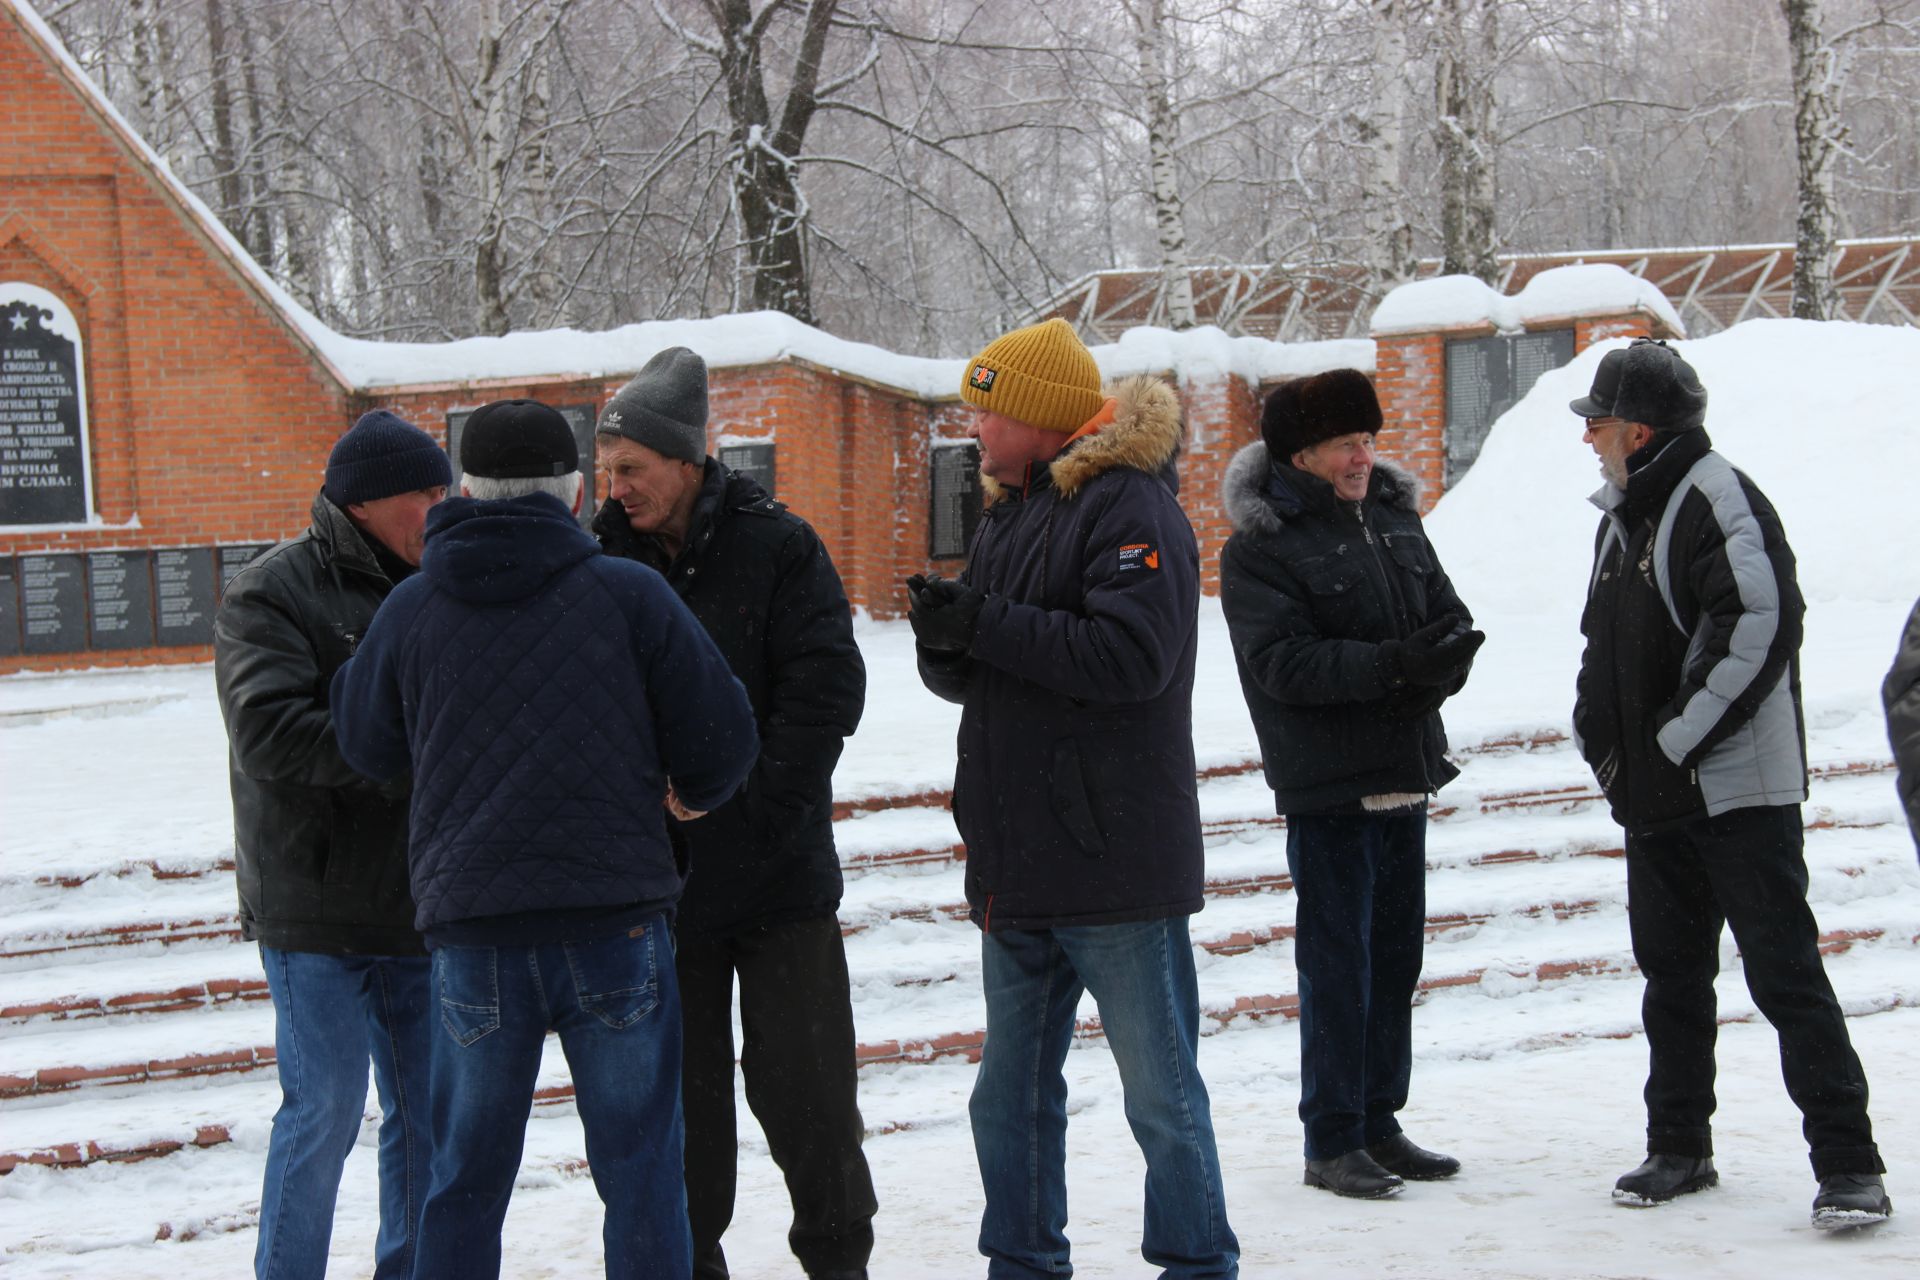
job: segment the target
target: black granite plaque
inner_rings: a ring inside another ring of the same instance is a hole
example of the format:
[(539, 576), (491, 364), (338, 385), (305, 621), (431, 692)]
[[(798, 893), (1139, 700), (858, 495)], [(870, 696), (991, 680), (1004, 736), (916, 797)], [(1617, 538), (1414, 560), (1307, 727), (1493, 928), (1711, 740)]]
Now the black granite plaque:
[(220, 546), (214, 549), (217, 559), (217, 567), (220, 590), (223, 595), (232, 578), (251, 561), (275, 545), (271, 543), (245, 543)]
[(770, 442), (722, 446), (717, 453), (718, 461), (732, 471), (744, 473), (759, 483), (770, 496), (776, 496), (776, 446)]
[[(583, 525), (590, 523), (599, 503), (595, 493), (594, 440), (597, 413), (592, 405), (554, 406), (572, 428), (578, 449), (583, 480), (583, 491), (580, 518)], [(455, 480), (454, 493), (458, 492), (461, 470), (459, 452), (461, 436), (473, 410), (448, 412), (447, 417), (447, 448)]]
[(0, 286), (0, 526), (82, 523), (88, 519), (87, 452), (83, 427), (78, 343), (58, 331), (73, 322), (31, 299), (17, 296), (20, 286)]
[(17, 656), (21, 651), (21, 625), (17, 562), (13, 557), (0, 557), (0, 657)]
[(979, 449), (974, 444), (941, 444), (930, 450), (929, 469), (931, 493), (929, 527), (931, 560), (966, 557), (982, 512), (984, 494), (979, 474)]
[(19, 556), (18, 566), (24, 654), (38, 654), (76, 652), (86, 648), (86, 604), (83, 560), (79, 554), (63, 553)]
[(164, 645), (190, 645), (211, 643), (212, 623), (217, 601), (215, 586), (214, 553), (208, 548), (158, 550), (153, 553), (154, 591), (157, 643)]
[(1458, 481), (1475, 461), (1495, 421), (1523, 398), (1542, 374), (1570, 362), (1573, 356), (1573, 329), (1558, 329), (1527, 333), (1447, 340), (1445, 449), (1446, 453), (1445, 483), (1450, 486)]
[(145, 550), (93, 552), (87, 556), (87, 580), (91, 647), (98, 649), (124, 649), (152, 647), (155, 639), (151, 554)]

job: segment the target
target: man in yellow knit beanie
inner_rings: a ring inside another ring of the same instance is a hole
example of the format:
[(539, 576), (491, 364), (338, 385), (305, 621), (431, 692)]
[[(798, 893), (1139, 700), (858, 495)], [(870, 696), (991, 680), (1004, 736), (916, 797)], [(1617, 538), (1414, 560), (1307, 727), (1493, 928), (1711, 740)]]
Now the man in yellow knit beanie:
[(1191, 725), (1199, 582), (1196, 540), (1175, 496), (1182, 409), (1173, 388), (1155, 377), (1127, 378), (1105, 394), (1096, 362), (1069, 325), (1057, 319), (1002, 335), (966, 365), (961, 394), (972, 407), (989, 502), (959, 579), (908, 579), (920, 675), (933, 693), (962, 705), (953, 811), (967, 848), (966, 887), (971, 917), (981, 931), (987, 1036), (969, 1110), (986, 1202), (979, 1242), (991, 1278), (1055, 1275), (1067, 1271), (1064, 1065), (1081, 993), (1092, 993), (1124, 1086), (1126, 1112), (1147, 1162), (1142, 1256), (1179, 1280), (1237, 1276), (1238, 1244), (1227, 1218), (1207, 1092), (1197, 1069), (1198, 1005), (1187, 917), (1202, 906), (1202, 855)]

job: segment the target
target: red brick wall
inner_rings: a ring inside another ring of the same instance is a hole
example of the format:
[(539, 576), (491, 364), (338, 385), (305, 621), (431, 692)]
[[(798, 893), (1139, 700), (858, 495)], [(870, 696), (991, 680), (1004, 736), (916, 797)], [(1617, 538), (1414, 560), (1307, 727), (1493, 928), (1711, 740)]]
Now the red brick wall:
[(1603, 316), (1579, 318), (1575, 323), (1575, 346), (1576, 354), (1599, 342), (1617, 338), (1669, 336), (1669, 332), (1664, 325), (1655, 325), (1644, 312), (1623, 316)]
[(1180, 461), (1181, 501), (1194, 528), (1200, 551), (1202, 590), (1209, 593), (1218, 592), (1219, 556), (1232, 529), (1221, 498), (1224, 474), (1234, 455), (1244, 446), (1259, 438), (1261, 391), (1237, 377), (1230, 376), (1218, 381), (1182, 386), (1181, 397), (1186, 413), (1185, 451)]
[(1432, 509), (1444, 490), (1445, 338), (1455, 336), (1479, 336), (1488, 330), (1449, 333), (1391, 334), (1376, 337), (1376, 392), (1382, 405), (1383, 423), (1378, 439), (1380, 453), (1412, 473), (1422, 486), (1422, 514)]

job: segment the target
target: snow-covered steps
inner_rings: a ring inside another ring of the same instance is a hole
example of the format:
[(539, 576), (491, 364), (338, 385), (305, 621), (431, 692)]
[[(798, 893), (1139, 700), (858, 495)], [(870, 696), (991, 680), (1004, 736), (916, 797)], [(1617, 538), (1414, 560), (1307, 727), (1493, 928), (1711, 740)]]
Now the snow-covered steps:
[[(269, 1072), (242, 1078), (174, 1078), (137, 1091), (88, 1092), (72, 1103), (9, 1110), (0, 1152), (0, 1174), (22, 1163), (68, 1166), (149, 1158), (222, 1144), (247, 1127), (263, 1125), (277, 1103), (277, 1086)], [(1580, 1038), (1628, 1036), (1637, 1033), (1639, 988), (1623, 950), (1617, 949), (1578, 961), (1547, 961), (1530, 967), (1507, 960), (1461, 969), (1430, 963), (1422, 988), (1422, 1003), (1488, 1000), (1497, 1005), (1524, 998), (1535, 1013), (1516, 1037), (1510, 1011), (1489, 1022), (1486, 1033), (1499, 1044), (1450, 1044), (1452, 1055), (1545, 1048)], [(1202, 970), (1203, 1026), (1209, 1036), (1219, 1029), (1289, 1019), (1297, 1013), (1297, 998), (1290, 992), (1221, 997), (1217, 964)], [(949, 1032), (915, 1040), (861, 1044), (861, 1065), (871, 1070), (941, 1061), (976, 1060), (984, 1037), (978, 1030)], [(1920, 919), (1903, 938), (1837, 929), (1822, 936), (1830, 970), (1844, 986), (1855, 951), (1870, 957), (1917, 945)], [(574, 1096), (557, 1039), (550, 1037), (536, 1083), (535, 1115), (570, 1111)], [(1747, 1021), (1757, 1016), (1731, 964), (1721, 981), (1722, 1022)], [(1920, 968), (1911, 983), (1847, 1008), (1854, 1016), (1920, 1002)], [(878, 1133), (943, 1120), (939, 1117), (888, 1117), (868, 1107), (868, 1121)], [(1077, 1038), (1096, 1041), (1103, 1032), (1089, 1002), (1077, 1026)], [(1427, 1015), (1415, 1015), (1416, 1036)], [(1290, 955), (1278, 958), (1290, 971)], [(89, 1136), (75, 1136), (83, 1123)]]
[(133, 946), (102, 960), (5, 972), (0, 994), (0, 1025), (41, 1020), (84, 1019), (180, 1011), (235, 1000), (264, 1000), (269, 997), (256, 948), (218, 940), (199, 946)]

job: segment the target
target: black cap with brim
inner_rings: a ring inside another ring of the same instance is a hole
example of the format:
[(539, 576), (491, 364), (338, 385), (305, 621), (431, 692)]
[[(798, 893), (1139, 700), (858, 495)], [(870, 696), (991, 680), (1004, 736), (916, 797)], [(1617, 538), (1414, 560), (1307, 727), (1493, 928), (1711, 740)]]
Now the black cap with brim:
[(463, 474), (499, 479), (565, 476), (579, 470), (578, 444), (571, 427), (559, 412), (540, 402), (523, 398), (490, 403), (475, 411), (468, 420), (460, 440), (460, 463)]
[(1583, 419), (1598, 418), (1612, 416), (1621, 378), (1621, 373), (1626, 357), (1625, 348), (1608, 352), (1603, 357), (1596, 371), (1591, 389), (1587, 395), (1569, 403), (1571, 411)]

